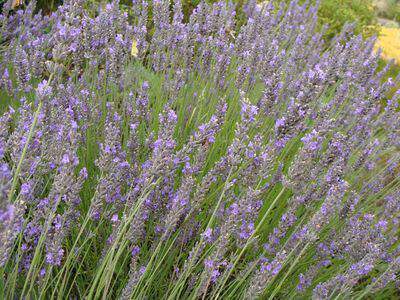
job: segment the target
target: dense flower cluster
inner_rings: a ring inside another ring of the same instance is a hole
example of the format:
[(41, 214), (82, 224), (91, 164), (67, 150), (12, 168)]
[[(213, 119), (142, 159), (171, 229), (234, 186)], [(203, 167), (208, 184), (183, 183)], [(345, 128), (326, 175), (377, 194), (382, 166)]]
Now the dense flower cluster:
[(379, 53), (373, 52), (374, 40), (352, 35), (351, 25), (346, 25), (341, 34), (327, 44), (316, 29), (318, 7), (293, 1), (290, 5), (257, 4), (252, 0), (245, 3), (246, 23), (238, 27), (235, 5), (224, 1), (208, 4), (202, 1), (186, 20), (180, 0), (133, 1), (133, 7), (125, 7), (116, 0), (98, 7), (93, 1), (67, 0), (53, 14), (35, 13), (35, 0), (23, 10), (11, 10), (11, 0), (5, 3), (0, 17), (2, 41), (0, 71), (1, 100), (0, 135), (0, 273), (3, 298), (27, 297), (154, 299), (164, 297), (171, 299), (236, 299), (312, 297), (316, 299), (362, 298), (372, 294), (394, 295), (399, 286), (400, 258), (400, 183), (398, 177), (400, 153), (400, 92), (388, 93), (399, 81), (385, 76), (390, 67), (378, 68)]

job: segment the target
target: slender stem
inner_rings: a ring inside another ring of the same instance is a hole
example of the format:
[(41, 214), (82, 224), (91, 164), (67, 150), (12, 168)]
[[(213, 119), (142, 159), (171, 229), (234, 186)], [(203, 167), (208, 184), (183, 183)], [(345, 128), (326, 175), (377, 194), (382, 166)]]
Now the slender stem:
[(35, 277), (37, 276), (38, 270), (33, 274), (32, 278), (30, 278), (32, 273), (33, 271), (34, 273), (34, 268), (40, 257), (43, 244), (45, 240), (47, 234), (50, 228), (52, 220), (54, 220), (56, 210), (61, 198), (59, 197), (56, 202), (55, 206), (52, 210), (52, 212), (48, 219), (46, 220), (44, 230), (41, 235), (35, 249), (34, 255), (26, 277), (25, 280), (21, 295), (23, 296), (25, 291), (28, 286), (28, 282), (30, 279), (31, 283), (27, 293), (28, 296), (33, 286)]
[(15, 190), (18, 182), (19, 173), (20, 173), (23, 161), (26, 155), (29, 144), (33, 136), (34, 132), (38, 119), (42, 106), (42, 102), (39, 102), (37, 109), (35, 113), (33, 121), (29, 131), (28, 136), (26, 141), (19, 161), (15, 172), (14, 175), (10, 191), (8, 195), (8, 201), (12, 203), (12, 198), (14, 195)]
[(377, 280), (372, 283), (365, 289), (364, 290), (355, 300), (359, 300), (364, 299), (364, 298), (371, 290), (375, 285), (383, 276), (387, 274), (387, 272), (391, 269), (392, 265), (391, 263), (386, 270), (377, 278)]
[[(192, 256), (192, 258), (189, 262), (189, 265), (185, 272), (182, 275), (184, 278), (179, 281), (180, 284), (175, 285), (177, 286), (179, 290), (173, 289), (172, 293), (169, 297), (168, 299), (175, 299), (175, 296), (179, 298), (180, 295), (175, 294), (180, 293), (182, 285), (185, 282), (189, 275), (188, 273), (192, 270), (194, 262), (204, 240), (204, 236), (202, 234), (200, 240), (198, 243)], [(215, 218), (216, 214), (224, 196), (226, 191), (228, 188), (228, 184), (230, 180), (232, 169), (230, 169), (229, 173), (225, 182), (224, 187), (217, 203), (215, 207), (212, 215), (209, 220), (207, 225), (206, 228), (210, 228)]]
[(231, 267), (228, 272), (224, 277), (217, 290), (218, 291), (215, 296), (214, 299), (218, 299), (219, 296), (222, 291), (221, 290), (236, 266), (247, 249), (262, 226), (269, 215), (272, 209), (280, 198), (284, 193), (286, 189), (284, 187), (280, 192), (275, 198), (265, 213), (250, 237), (248, 239), (246, 243), (239, 253)]
[(278, 285), (273, 291), (269, 298), (267, 299), (272, 300), (273, 300), (275, 296), (279, 291), (286, 279), (292, 271), (308, 247), (309, 243), (307, 243), (303, 248), (299, 254), (298, 254), (293, 262), (290, 266), (288, 270)]
[[(108, 267), (113, 254), (119, 244), (125, 233), (142, 204), (150, 193), (153, 186), (158, 183), (159, 179), (158, 178), (157, 182), (150, 184), (147, 189), (144, 190), (141, 196), (138, 201), (125, 223), (124, 223), (119, 235), (118, 235), (109, 251), (107, 253), (104, 259), (96, 273), (96, 276), (93, 281), (91, 287), (87, 296), (88, 299), (92, 299), (93, 297), (98, 298), (96, 296), (100, 293), (103, 287), (99, 285), (104, 276), (110, 276), (110, 274), (104, 274), (104, 270)], [(118, 255), (122, 252), (118, 251)], [(97, 289), (95, 293), (96, 286)]]

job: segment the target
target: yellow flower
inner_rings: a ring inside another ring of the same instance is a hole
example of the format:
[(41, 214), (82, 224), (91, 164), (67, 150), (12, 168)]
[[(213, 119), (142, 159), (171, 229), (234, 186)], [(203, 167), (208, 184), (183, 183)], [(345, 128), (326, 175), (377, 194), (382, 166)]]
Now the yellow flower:
[(133, 40), (131, 50), (131, 55), (135, 57), (139, 56), (138, 55), (137, 41), (134, 38)]
[(380, 34), (377, 41), (375, 45), (375, 49), (382, 48), (382, 58), (387, 60), (394, 59), (397, 64), (400, 64), (400, 28), (381, 27)]

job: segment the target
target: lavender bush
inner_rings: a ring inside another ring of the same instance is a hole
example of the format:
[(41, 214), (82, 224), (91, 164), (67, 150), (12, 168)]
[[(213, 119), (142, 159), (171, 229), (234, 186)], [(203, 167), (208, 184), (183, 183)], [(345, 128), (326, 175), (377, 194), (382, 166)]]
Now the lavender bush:
[(374, 38), (366, 40), (352, 34), (352, 26), (348, 25), (328, 45), (322, 38), (324, 33), (317, 31), (316, 6), (294, 2), (287, 6), (257, 5), (254, 0), (245, 3), (246, 23), (238, 28), (233, 3), (223, 1), (210, 5), (202, 1), (184, 23), (181, 1), (155, 0), (151, 2), (135, 0), (128, 12), (117, 0), (100, 6), (84, 0), (67, 0), (51, 15), (35, 14), (35, 0), (23, 10), (11, 10), (12, 0), (5, 3), (1, 17), (0, 220), (0, 298), (54, 299), (81, 298), (160, 299), (358, 299), (399, 297), (400, 246), (399, 242), (400, 202), (399, 162), (400, 134), (399, 92), (387, 94), (400, 79), (383, 80), (391, 65), (378, 70), (379, 53), (373, 53)]

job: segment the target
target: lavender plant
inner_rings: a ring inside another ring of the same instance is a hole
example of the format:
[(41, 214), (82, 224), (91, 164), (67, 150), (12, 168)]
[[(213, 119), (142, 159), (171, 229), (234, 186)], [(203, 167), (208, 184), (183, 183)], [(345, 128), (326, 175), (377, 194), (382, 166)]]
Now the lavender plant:
[(400, 78), (385, 79), (391, 65), (379, 69), (379, 54), (373, 51), (374, 37), (367, 40), (353, 35), (351, 23), (328, 44), (322, 38), (324, 33), (317, 30), (317, 6), (295, 2), (277, 7), (272, 2), (261, 5), (252, 0), (244, 4), (245, 22), (239, 28), (234, 4), (223, 1), (212, 4), (200, 2), (186, 22), (180, 0), (134, 1), (128, 12), (117, 0), (100, 5), (84, 0), (67, 0), (50, 16), (35, 12), (35, 1), (13, 10), (9, 0), (1, 13), (0, 111), (0, 292), (2, 298), (175, 299), (358, 299), (399, 297), (400, 246), (399, 241), (400, 209), (399, 161), (400, 157), (400, 91), (389, 94)]

